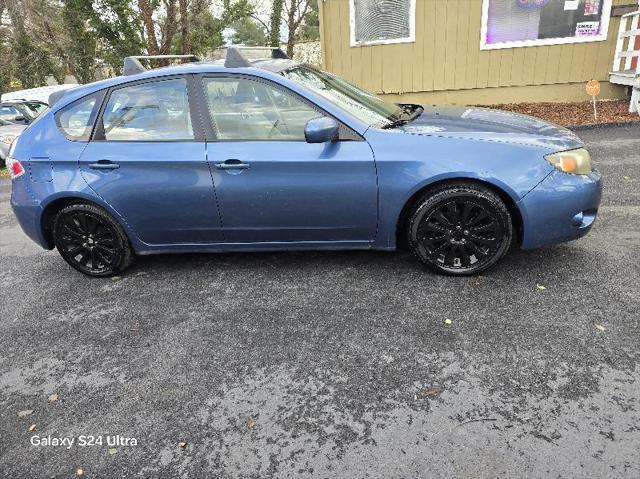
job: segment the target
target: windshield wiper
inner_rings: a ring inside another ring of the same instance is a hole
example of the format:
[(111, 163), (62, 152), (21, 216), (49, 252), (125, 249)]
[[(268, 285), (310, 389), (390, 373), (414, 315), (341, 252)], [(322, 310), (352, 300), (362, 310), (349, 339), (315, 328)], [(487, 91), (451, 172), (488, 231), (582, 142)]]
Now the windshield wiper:
[(398, 106), (401, 108), (403, 117), (399, 117), (389, 123), (382, 126), (382, 129), (387, 129), (396, 128), (404, 125), (416, 119), (423, 113), (424, 109), (422, 106), (410, 104), (402, 104)]
[(409, 120), (403, 119), (397, 119), (393, 121), (390, 121), (392, 122), (386, 124), (381, 127), (383, 129), (389, 129), (396, 128), (400, 126), (402, 126), (409, 122)]
[(423, 113), (424, 109), (422, 106), (413, 104), (403, 104), (399, 106), (403, 109), (403, 114), (406, 115), (404, 119), (409, 120), (407, 121), (412, 121), (418, 117)]

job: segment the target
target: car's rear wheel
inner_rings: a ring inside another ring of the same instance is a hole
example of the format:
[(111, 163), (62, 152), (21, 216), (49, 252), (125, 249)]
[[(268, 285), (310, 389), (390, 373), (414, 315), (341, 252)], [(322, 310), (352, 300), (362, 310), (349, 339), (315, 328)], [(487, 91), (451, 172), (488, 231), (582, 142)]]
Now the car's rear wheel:
[(505, 255), (512, 241), (513, 229), (511, 218), (505, 203), (492, 191), (480, 185), (479, 184), (449, 184), (431, 192), (418, 201), (410, 216), (407, 231), (410, 248), (425, 265), (434, 271), (443, 274), (464, 276), (478, 273), (491, 267)]
[(54, 219), (53, 237), (56, 248), (64, 259), (75, 269), (90, 276), (99, 277), (108, 277), (119, 273), (132, 264), (135, 256), (127, 237), (120, 225), (107, 212), (100, 208), (89, 204), (73, 204), (62, 209)]

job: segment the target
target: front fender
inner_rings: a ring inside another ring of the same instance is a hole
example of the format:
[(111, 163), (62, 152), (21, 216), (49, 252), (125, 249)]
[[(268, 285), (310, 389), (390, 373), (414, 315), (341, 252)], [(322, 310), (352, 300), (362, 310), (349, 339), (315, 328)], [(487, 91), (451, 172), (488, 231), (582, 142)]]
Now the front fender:
[(545, 178), (554, 169), (543, 157), (549, 150), (530, 145), (514, 144), (432, 136), (415, 135), (387, 130), (376, 130), (370, 129), (365, 136), (373, 148), (378, 174), (379, 202), (379, 229), (374, 246), (383, 249), (395, 249), (397, 224), (404, 207), (411, 201), (415, 200), (417, 194), (435, 183), (447, 180), (475, 180), (493, 186), (506, 194), (515, 204)]

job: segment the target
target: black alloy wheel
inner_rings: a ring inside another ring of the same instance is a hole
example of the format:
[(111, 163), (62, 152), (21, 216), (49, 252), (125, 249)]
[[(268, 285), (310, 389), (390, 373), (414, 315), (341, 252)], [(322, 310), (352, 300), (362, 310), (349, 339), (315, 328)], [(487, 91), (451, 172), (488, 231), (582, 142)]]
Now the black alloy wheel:
[(469, 275), (478, 273), (492, 266), (506, 254), (512, 241), (513, 227), (509, 212), (503, 201), (489, 189), (474, 184), (446, 185), (446, 186), (430, 193), (419, 202), (409, 220), (408, 237), (411, 249), (426, 266), (439, 273), (451, 275)]
[(62, 257), (75, 269), (90, 276), (99, 277), (105, 277), (114, 275), (124, 270), (133, 262), (134, 256), (132, 249), (124, 232), (118, 223), (104, 210), (95, 206), (87, 204), (73, 204), (61, 210), (55, 218), (53, 234), (55, 245)]

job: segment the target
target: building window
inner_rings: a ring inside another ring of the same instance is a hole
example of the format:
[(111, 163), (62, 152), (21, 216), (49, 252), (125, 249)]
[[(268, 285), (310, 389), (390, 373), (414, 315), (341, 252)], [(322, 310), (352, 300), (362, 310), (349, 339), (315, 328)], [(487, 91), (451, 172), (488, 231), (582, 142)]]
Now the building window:
[(612, 0), (483, 0), (481, 49), (492, 49), (600, 41), (606, 40), (611, 10)]
[(350, 0), (350, 26), (351, 46), (356, 46), (376, 44), (385, 44), (411, 42), (415, 42), (415, 22), (416, 0)]

